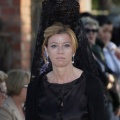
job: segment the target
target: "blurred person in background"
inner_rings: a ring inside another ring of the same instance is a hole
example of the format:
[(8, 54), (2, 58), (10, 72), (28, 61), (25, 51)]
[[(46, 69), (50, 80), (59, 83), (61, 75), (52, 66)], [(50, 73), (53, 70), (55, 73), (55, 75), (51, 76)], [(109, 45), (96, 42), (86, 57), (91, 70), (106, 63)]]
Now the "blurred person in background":
[(113, 31), (111, 42), (112, 40), (120, 49), (120, 25), (118, 26), (114, 26)]
[(98, 22), (99, 20), (100, 28), (98, 33), (98, 37), (97, 44), (100, 45), (103, 49), (104, 54), (106, 62), (106, 63), (110, 69), (114, 72), (116, 79), (120, 81), (120, 49), (114, 44), (116, 43), (111, 42), (113, 27), (112, 23), (111, 22), (108, 18), (107, 16), (101, 15), (97, 17)]
[(5, 82), (8, 76), (7, 75), (7, 74), (2, 71), (0, 71), (0, 107), (1, 107), (6, 97), (7, 90), (6, 83)]
[[(106, 100), (106, 110), (107, 116), (108, 118), (106, 119), (111, 120), (113, 120), (114, 113), (110, 106), (112, 105), (113, 107), (113, 102), (114, 100), (115, 111), (115, 113), (116, 111), (118, 115), (119, 113), (119, 109), (118, 111), (119, 105), (119, 99), (118, 94), (115, 88), (115, 80), (113, 75), (109, 73), (110, 70), (108, 69), (106, 63), (105, 65), (105, 61), (102, 60), (102, 57), (104, 57), (104, 55), (101, 48), (97, 45), (95, 44), (97, 37), (99, 26), (98, 22), (94, 19), (89, 16), (90, 17), (82, 17), (82, 19), (81, 19), (85, 28), (86, 35), (88, 39), (88, 41), (93, 52), (97, 65), (99, 73), (100, 77), (99, 75), (101, 81), (102, 81), (104, 87), (105, 87), (104, 91)], [(114, 117), (114, 120), (118, 119), (118, 117)], [(111, 93), (110, 91), (112, 91), (112, 95)], [(113, 89), (114, 87), (114, 91)]]
[(4, 102), (2, 107), (0, 109), (0, 119), (3, 120), (23, 120), (25, 119), (23, 110), (23, 106), (22, 106), (24, 103), (26, 99), (27, 86), (28, 86), (30, 79), (30, 73), (26, 71), (22, 70), (12, 70), (8, 72), (8, 79), (6, 80), (7, 90), (8, 97), (7, 98)]

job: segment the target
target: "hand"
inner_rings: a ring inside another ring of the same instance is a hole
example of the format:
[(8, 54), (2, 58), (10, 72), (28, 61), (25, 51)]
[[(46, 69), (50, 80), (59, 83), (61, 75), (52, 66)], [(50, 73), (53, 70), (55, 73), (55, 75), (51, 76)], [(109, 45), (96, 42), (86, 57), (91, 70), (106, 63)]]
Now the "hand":
[(113, 75), (111, 74), (107, 74), (107, 75), (109, 82), (113, 83), (114, 81), (115, 83), (115, 79)]
[(120, 115), (120, 109), (118, 109), (115, 111), (115, 115), (119, 117)]
[(113, 85), (110, 81), (107, 86), (107, 89), (111, 89), (113, 86)]

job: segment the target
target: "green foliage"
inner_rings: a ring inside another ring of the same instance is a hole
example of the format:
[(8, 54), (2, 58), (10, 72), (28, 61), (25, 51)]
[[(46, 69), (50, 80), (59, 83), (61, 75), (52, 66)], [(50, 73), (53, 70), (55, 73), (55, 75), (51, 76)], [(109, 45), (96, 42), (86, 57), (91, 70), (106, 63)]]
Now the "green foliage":
[(99, 0), (92, 0), (92, 9), (97, 9), (97, 11), (100, 7), (99, 4)]
[(120, 0), (111, 0), (112, 2), (113, 3), (117, 5), (120, 5)]
[[(120, 0), (104, 0), (106, 1), (102, 0), (92, 0), (92, 9), (100, 10), (101, 8), (105, 9), (106, 8), (107, 9), (106, 5), (107, 6), (108, 6), (114, 4), (117, 6), (120, 6)], [(100, 4), (101, 2), (101, 6)], [(107, 4), (108, 4), (109, 5), (107, 5)]]

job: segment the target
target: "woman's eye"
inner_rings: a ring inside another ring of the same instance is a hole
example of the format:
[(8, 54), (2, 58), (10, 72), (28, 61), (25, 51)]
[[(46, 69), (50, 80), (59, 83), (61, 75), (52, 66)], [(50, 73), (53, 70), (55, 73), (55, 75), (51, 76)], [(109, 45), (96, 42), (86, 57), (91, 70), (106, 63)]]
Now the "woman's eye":
[(63, 45), (66, 47), (70, 47), (70, 45), (68, 44)]
[(52, 48), (56, 48), (58, 46), (56, 45), (51, 45)]

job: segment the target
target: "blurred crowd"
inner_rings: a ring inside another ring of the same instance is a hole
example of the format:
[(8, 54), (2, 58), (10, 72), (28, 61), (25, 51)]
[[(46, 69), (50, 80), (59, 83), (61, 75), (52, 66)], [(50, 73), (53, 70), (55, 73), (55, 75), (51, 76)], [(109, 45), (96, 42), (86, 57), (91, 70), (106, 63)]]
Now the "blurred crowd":
[(119, 30), (120, 32), (120, 27), (116, 28), (118, 29), (115, 28), (107, 15), (101, 15), (95, 16), (89, 13), (84, 13), (81, 15), (81, 19), (85, 29), (86, 35), (94, 57), (98, 68), (99, 76), (100, 79), (103, 85), (103, 87), (105, 98), (105, 108), (106, 112), (107, 120), (119, 120), (120, 118), (120, 35)]
[[(99, 77), (103, 85), (104, 94), (105, 98), (105, 108), (106, 112), (107, 120), (119, 120), (120, 118), (120, 27), (116, 28), (114, 28), (114, 27), (108, 16), (104, 15), (95, 16), (89, 13), (81, 13), (81, 18), (87, 38), (93, 54), (97, 67), (98, 67)], [(3, 120), (24, 120), (25, 116), (23, 107), (25, 102), (27, 90), (28, 85), (30, 81), (30, 73), (27, 71), (21, 70), (15, 69), (17, 70), (10, 70), (7, 74), (2, 71), (0, 71), (0, 119)]]
[(11, 70), (7, 73), (5, 73), (2, 71), (0, 71), (0, 120), (25, 120), (25, 113), (23, 107), (24, 109), (24, 105), (26, 98), (27, 88), (30, 81), (30, 73), (27, 71), (16, 69), (15, 70)]

